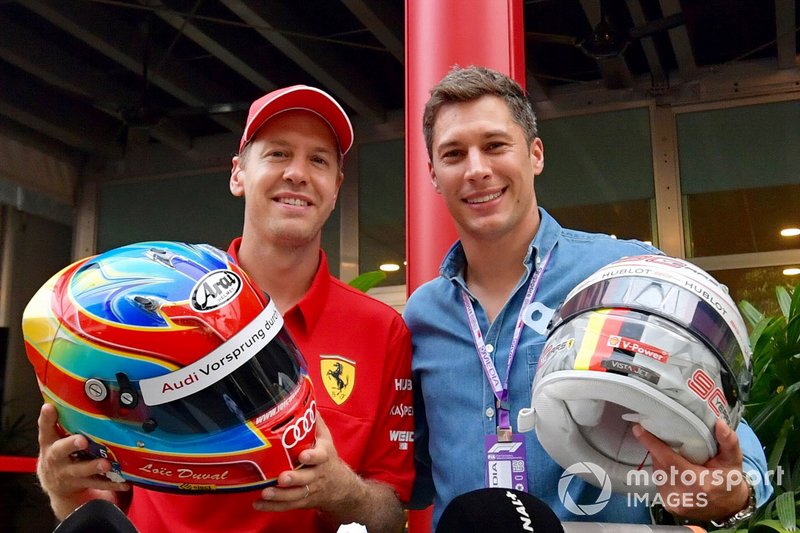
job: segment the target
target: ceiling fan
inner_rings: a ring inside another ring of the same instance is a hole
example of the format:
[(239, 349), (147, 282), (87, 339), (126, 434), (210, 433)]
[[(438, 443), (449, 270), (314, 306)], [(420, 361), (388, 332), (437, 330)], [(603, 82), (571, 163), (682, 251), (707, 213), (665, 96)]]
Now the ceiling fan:
[(685, 23), (685, 18), (682, 12), (650, 21), (642, 25), (625, 30), (614, 23), (607, 13), (606, 2), (600, 1), (600, 20), (588, 35), (581, 37), (568, 35), (533, 32), (526, 32), (525, 37), (531, 41), (564, 45), (578, 48), (585, 54), (593, 59), (598, 60), (622, 56), (631, 44), (639, 39), (659, 33), (679, 26)]
[(151, 84), (151, 58), (152, 20), (146, 17), (139, 26), (143, 34), (141, 64), (135, 96), (128, 94), (128, 98), (116, 102), (102, 101), (93, 102), (94, 106), (115, 117), (121, 122), (118, 139), (127, 148), (146, 145), (157, 132), (155, 130), (163, 126), (168, 126), (174, 129), (176, 125), (166, 123), (182, 117), (203, 116), (245, 111), (249, 108), (250, 102), (228, 102), (202, 106), (188, 106), (176, 107), (161, 105), (154, 101)]

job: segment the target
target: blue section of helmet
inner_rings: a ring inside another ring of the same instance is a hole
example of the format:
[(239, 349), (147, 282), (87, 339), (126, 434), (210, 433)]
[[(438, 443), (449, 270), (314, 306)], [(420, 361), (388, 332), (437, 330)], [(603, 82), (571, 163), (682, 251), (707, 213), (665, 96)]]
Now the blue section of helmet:
[(152, 241), (133, 244), (115, 249), (91, 259), (76, 272), (70, 282), (70, 293), (73, 300), (87, 313), (103, 320), (136, 327), (168, 327), (167, 321), (156, 311), (161, 303), (188, 302), (194, 285), (204, 275), (212, 271), (228, 268), (230, 258), (222, 252), (210, 246), (161, 241)]
[(175, 369), (156, 357), (149, 358), (134, 354), (127, 354), (123, 352), (112, 352), (104, 347), (99, 347), (85, 342), (63, 327), (54, 341), (50, 363), (80, 379), (95, 378), (114, 382), (116, 373), (121, 372), (142, 379), (161, 375)]
[[(172, 433), (166, 433), (157, 429), (151, 433), (146, 433), (138, 423), (124, 422), (119, 419), (110, 421), (106, 417), (90, 415), (58, 401), (59, 422), (65, 427), (79, 428), (81, 433), (98, 442), (107, 442), (117, 446), (136, 448), (152, 452), (167, 453), (176, 456), (189, 456), (196, 455), (205, 457), (212, 454), (229, 453), (237, 454), (262, 448), (267, 445), (247, 425), (243, 424), (226, 428), (217, 432), (179, 435)], [(143, 448), (136, 443), (144, 443)]]

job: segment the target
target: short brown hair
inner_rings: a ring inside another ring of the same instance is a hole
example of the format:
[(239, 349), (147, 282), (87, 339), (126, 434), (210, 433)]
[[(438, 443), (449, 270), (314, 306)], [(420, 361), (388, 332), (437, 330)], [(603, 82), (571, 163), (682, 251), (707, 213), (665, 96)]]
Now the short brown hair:
[(456, 65), (450, 71), (431, 91), (431, 96), (426, 104), (423, 116), (423, 133), (429, 157), (432, 161), (432, 145), (435, 121), (442, 106), (451, 103), (471, 102), (487, 95), (501, 97), (509, 107), (514, 121), (521, 126), (525, 134), (526, 140), (529, 144), (538, 136), (535, 114), (526, 93), (518, 83), (505, 74), (485, 67), (471, 66), (463, 68)]

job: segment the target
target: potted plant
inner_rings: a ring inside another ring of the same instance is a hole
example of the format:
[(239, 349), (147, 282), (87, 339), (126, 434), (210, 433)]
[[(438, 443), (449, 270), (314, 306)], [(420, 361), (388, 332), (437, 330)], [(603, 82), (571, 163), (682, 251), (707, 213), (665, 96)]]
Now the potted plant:
[(740, 302), (739, 307), (743, 316), (752, 328), (750, 338), (753, 354), (753, 383), (749, 399), (745, 407), (745, 417), (759, 438), (765, 449), (769, 471), (775, 473), (772, 481), (775, 492), (773, 496), (748, 522), (741, 525), (736, 531), (765, 532), (796, 531), (800, 523), (797, 510), (800, 491), (800, 381), (800, 284), (791, 291), (782, 285), (775, 289), (780, 312), (774, 316), (766, 316), (747, 301)]

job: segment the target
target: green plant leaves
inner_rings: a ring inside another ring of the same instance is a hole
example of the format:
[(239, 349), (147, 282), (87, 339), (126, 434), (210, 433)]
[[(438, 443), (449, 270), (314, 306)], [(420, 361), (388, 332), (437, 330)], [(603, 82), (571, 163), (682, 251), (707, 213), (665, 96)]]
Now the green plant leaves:
[(781, 430), (773, 445), (768, 457), (768, 470), (775, 471), (783, 455), (787, 439), (788, 432), (793, 424), (793, 418), (786, 421), (781, 429)]
[[(762, 322), (765, 318), (763, 314), (754, 307), (751, 303), (746, 301), (741, 301), (743, 302), (739, 302), (738, 306), (743, 317), (751, 326), (755, 326)], [(755, 330), (752, 336), (755, 335)]]
[(776, 293), (779, 306), (785, 318), (789, 318), (790, 316), (791, 296), (785, 287), (779, 285), (776, 289)]
[(795, 495), (795, 492), (784, 492), (777, 497), (775, 506), (777, 515), (781, 525), (788, 531), (796, 531)]
[(769, 471), (773, 476), (771, 480), (775, 491), (773, 498), (758, 510), (757, 514), (750, 520), (749, 533), (797, 531), (797, 499), (800, 492), (800, 433), (797, 426), (800, 421), (800, 311), (800, 284), (792, 290), (782, 286), (776, 287), (775, 292), (780, 312), (772, 316), (765, 315), (748, 302), (739, 302), (738, 307), (751, 328), (750, 341), (752, 348), (753, 381), (744, 416), (758, 436), (767, 454)]
[(386, 279), (386, 273), (382, 271), (370, 271), (361, 274), (349, 282), (348, 285), (366, 293), (370, 289)]
[(779, 521), (770, 519), (771, 520), (767, 520), (759, 521), (756, 525), (749, 529), (749, 533), (765, 533), (770, 532), (787, 533), (787, 529), (783, 527)]
[(748, 421), (756, 432), (761, 429), (765, 422), (776, 413), (781, 412), (783, 407), (800, 388), (800, 382), (792, 384), (790, 387), (784, 389), (779, 393), (760, 411), (756, 417)]

